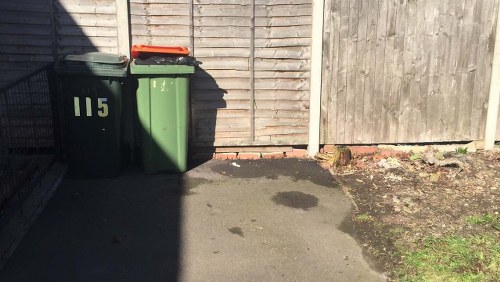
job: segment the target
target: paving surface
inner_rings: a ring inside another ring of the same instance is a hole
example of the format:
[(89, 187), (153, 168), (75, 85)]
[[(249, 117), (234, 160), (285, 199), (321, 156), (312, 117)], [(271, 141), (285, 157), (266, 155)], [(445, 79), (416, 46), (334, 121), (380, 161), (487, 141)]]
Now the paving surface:
[(236, 161), (239, 167), (231, 165), (232, 161), (210, 161), (190, 171), (183, 176), (167, 175), (147, 175), (132, 171), (113, 179), (65, 180), (3, 270), (0, 274), (0, 281), (384, 281), (384, 276), (372, 270), (362, 256), (361, 249), (353, 239), (337, 229), (350, 209), (350, 202), (340, 191), (332, 177), (312, 161), (288, 159), (280, 160)]

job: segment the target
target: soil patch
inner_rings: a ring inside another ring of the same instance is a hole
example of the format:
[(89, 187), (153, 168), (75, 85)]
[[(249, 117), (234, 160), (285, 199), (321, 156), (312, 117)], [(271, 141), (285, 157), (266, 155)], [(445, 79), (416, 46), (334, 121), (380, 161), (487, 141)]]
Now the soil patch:
[(457, 160), (461, 165), (440, 166), (426, 162), (417, 155), (406, 154), (395, 157), (384, 158), (378, 154), (359, 157), (353, 160), (351, 166), (330, 169), (346, 194), (353, 201), (354, 213), (344, 221), (341, 228), (356, 238), (364, 248), (365, 252), (375, 260), (378, 270), (386, 271), (392, 278), (396, 277), (396, 270), (403, 260), (402, 250), (409, 249), (428, 237), (461, 236), (472, 236), (480, 234), (495, 236), (500, 240), (499, 224), (475, 224), (474, 218), (487, 215), (498, 219), (500, 208), (500, 152), (479, 151), (475, 153), (461, 154), (457, 152), (442, 155), (436, 153), (439, 158)]

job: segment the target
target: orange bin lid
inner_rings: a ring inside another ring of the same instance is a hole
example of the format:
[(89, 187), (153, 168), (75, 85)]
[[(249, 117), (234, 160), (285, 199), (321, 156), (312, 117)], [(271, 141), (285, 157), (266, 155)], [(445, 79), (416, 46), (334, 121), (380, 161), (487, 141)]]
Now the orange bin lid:
[(184, 47), (176, 46), (158, 46), (138, 45), (133, 45), (131, 50), (132, 52), (132, 56), (133, 58), (137, 58), (141, 53), (159, 53), (164, 54), (185, 55), (189, 55), (189, 51), (188, 48)]

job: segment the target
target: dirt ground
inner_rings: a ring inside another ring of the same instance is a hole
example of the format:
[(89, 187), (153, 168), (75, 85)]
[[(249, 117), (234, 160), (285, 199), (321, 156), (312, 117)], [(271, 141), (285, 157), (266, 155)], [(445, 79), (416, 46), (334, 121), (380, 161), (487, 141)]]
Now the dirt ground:
[(473, 216), (488, 214), (497, 216), (500, 211), (500, 152), (477, 151), (472, 153), (461, 154), (457, 152), (445, 153), (432, 152), (438, 159), (458, 161), (453, 164), (440, 166), (436, 163), (432, 164), (424, 157), (409, 153), (387, 158), (377, 154), (354, 157), (351, 166), (329, 169), (343, 186), (343, 190), (353, 202), (354, 210), (352, 216), (345, 220), (342, 225), (343, 230), (356, 238), (363, 246), (366, 254), (374, 260), (379, 271), (385, 271), (394, 278), (394, 271), (402, 261), (402, 249), (411, 248), (412, 244), (418, 244), (422, 239), (432, 236), (483, 234), (488, 233), (500, 237), (498, 226), (470, 224), (467, 219)]

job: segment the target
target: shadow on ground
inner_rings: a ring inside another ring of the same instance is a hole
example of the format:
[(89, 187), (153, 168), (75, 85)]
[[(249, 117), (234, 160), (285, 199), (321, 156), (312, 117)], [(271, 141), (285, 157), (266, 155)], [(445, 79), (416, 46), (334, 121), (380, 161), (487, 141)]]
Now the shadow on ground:
[(0, 275), (0, 281), (173, 281), (177, 280), (179, 266), (180, 224), (180, 198), (190, 191), (184, 189), (182, 175), (145, 175), (139, 172), (134, 171), (113, 179), (85, 180), (75, 180), (67, 179), (58, 190), (39, 219), (26, 236)]

